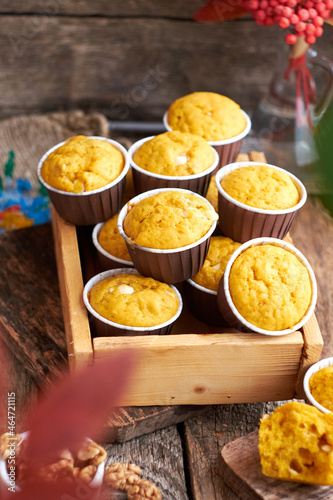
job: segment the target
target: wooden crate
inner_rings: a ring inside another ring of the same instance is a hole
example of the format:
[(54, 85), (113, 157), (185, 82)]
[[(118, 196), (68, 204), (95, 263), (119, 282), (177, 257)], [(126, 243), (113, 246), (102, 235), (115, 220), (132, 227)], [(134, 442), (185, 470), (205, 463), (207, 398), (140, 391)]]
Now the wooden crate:
[(270, 337), (258, 334), (241, 333), (235, 330), (214, 328), (196, 320), (185, 307), (180, 317), (175, 324), (170, 336), (113, 337), (92, 337), (87, 312), (83, 302), (83, 283), (95, 273), (93, 254), (94, 250), (89, 233), (66, 222), (53, 210), (52, 221), (70, 367), (73, 371), (118, 350), (133, 349), (139, 354), (137, 368), (133, 374), (131, 389), (122, 403), (127, 406), (174, 405), (196, 405), (275, 401), (304, 397), (302, 385), (303, 377), (308, 367), (318, 361), (324, 343), (314, 314), (301, 330), (281, 337)]

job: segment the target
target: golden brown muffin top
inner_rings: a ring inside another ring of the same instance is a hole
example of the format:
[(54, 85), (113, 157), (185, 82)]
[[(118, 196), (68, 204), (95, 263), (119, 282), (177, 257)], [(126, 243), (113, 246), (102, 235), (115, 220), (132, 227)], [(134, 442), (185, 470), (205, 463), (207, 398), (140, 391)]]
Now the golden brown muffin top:
[(222, 277), (229, 259), (233, 253), (240, 245), (240, 243), (234, 241), (227, 237), (221, 236), (213, 236), (211, 239), (208, 252), (202, 268), (192, 279), (198, 284), (211, 290), (217, 291), (219, 283)]
[(290, 208), (296, 205), (299, 201), (299, 194), (296, 186), (291, 178), (288, 174), (267, 165), (252, 165), (238, 168), (225, 175), (222, 180), (221, 185), (225, 192), (235, 200), (251, 207), (267, 210), (282, 210)]
[(134, 274), (123, 273), (105, 279), (93, 287), (89, 294), (89, 301), (94, 310), (106, 319), (122, 325), (137, 327), (146, 327), (159, 325), (171, 319), (177, 312), (179, 305), (179, 300), (176, 293), (169, 285), (160, 282), (152, 278)]
[(172, 132), (167, 132), (156, 136), (145, 142), (134, 152), (133, 159), (136, 164), (143, 169), (156, 174), (168, 176), (185, 176), (198, 174), (210, 168), (214, 164), (215, 157), (213, 148), (202, 138), (193, 134), (185, 133), (176, 131)]
[(333, 365), (328, 367), (324, 367), (317, 371), (310, 377), (309, 382), (309, 388), (310, 392), (314, 398), (320, 405), (329, 410), (333, 412)]
[(98, 241), (102, 248), (109, 253), (114, 256), (120, 259), (131, 261), (124, 238), (120, 235), (117, 224), (118, 220), (118, 212), (110, 219), (104, 223), (98, 235)]
[(57, 189), (68, 192), (81, 193), (98, 189), (110, 183), (118, 177), (124, 168), (125, 160), (123, 155), (120, 150), (113, 145), (104, 140), (80, 136), (76, 136), (69, 139), (61, 146), (52, 152), (46, 159), (41, 169), (41, 176), (49, 185)]
[(252, 246), (243, 251), (235, 260), (231, 268), (229, 278), (229, 289), (232, 300), (239, 313), (251, 324), (263, 329), (271, 331), (278, 331), (291, 328), (303, 318), (309, 307), (312, 297), (312, 286), (310, 277), (307, 267), (291, 252), (279, 246), (269, 244)]
[(186, 246), (199, 240), (208, 232), (212, 225), (218, 218), (217, 214), (208, 203), (202, 198), (192, 193), (179, 190), (166, 190), (145, 198), (140, 201), (133, 206), (127, 215), (124, 220), (123, 226), (125, 234), (130, 238), (130, 241), (140, 246), (158, 249), (174, 249)]
[(182, 97), (172, 103), (168, 111), (167, 118), (168, 123), (172, 130), (192, 133), (200, 136), (208, 141), (220, 141), (230, 139), (240, 134), (246, 128), (246, 120), (239, 105), (227, 97), (213, 92), (195, 92)]

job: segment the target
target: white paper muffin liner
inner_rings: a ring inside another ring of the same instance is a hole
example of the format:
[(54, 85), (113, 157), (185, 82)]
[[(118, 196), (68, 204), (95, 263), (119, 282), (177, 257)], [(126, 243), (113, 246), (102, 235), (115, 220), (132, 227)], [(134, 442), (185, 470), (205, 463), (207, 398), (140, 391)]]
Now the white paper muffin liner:
[[(215, 177), (215, 181), (218, 191), (218, 203), (219, 225), (223, 234), (238, 242), (243, 243), (249, 240), (260, 237), (270, 237), (283, 239), (289, 230), (293, 220), (298, 210), (305, 204), (307, 197), (306, 189), (299, 179), (287, 171), (279, 167), (267, 163), (253, 162), (237, 162), (225, 166), (216, 173)], [(299, 193), (299, 201), (295, 206), (282, 210), (266, 210), (248, 206), (234, 199), (224, 191), (221, 185), (223, 177), (229, 173), (239, 168), (252, 166), (253, 165), (259, 165), (268, 166), (285, 173), (292, 179)]]
[(166, 188), (148, 191), (136, 196), (125, 205), (121, 210), (118, 217), (118, 230), (125, 240), (131, 257), (135, 267), (143, 276), (150, 276), (160, 281), (171, 284), (179, 283), (194, 276), (202, 267), (207, 254), (211, 236), (216, 228), (216, 220), (212, 223), (211, 227), (203, 237), (189, 245), (174, 249), (157, 249), (139, 246), (133, 243), (124, 231), (123, 227), (124, 219), (134, 205), (143, 199), (165, 191), (178, 191), (196, 196), (202, 199), (215, 214), (214, 208), (205, 198), (198, 194), (188, 190), (173, 188)]
[(115, 256), (106, 251), (99, 243), (98, 238), (100, 232), (105, 223), (103, 222), (97, 224), (94, 228), (92, 234), (92, 240), (94, 245), (97, 250), (97, 255), (99, 263), (101, 270), (106, 270), (127, 267), (132, 269), (134, 265), (133, 262), (122, 259)]
[(329, 357), (321, 360), (310, 367), (307, 371), (304, 377), (303, 382), (303, 386), (307, 401), (314, 406), (319, 410), (324, 413), (331, 413), (331, 411), (320, 404), (316, 400), (313, 396), (310, 391), (309, 385), (309, 381), (312, 375), (316, 372), (323, 368), (333, 366), (333, 357)]
[(39, 162), (37, 172), (39, 180), (43, 184), (47, 191), (51, 201), (59, 215), (65, 220), (76, 225), (93, 225), (107, 220), (120, 210), (122, 203), (122, 197), (126, 180), (125, 178), (130, 165), (127, 150), (118, 142), (104, 137), (94, 136), (88, 136), (88, 138), (101, 140), (109, 143), (118, 149), (122, 154), (124, 158), (124, 167), (120, 175), (110, 183), (98, 189), (81, 193), (77, 193), (62, 191), (51, 186), (44, 180), (41, 174), (42, 166), (48, 156), (66, 142), (66, 140), (50, 148), (43, 156)]
[[(96, 474), (93, 479), (90, 483), (85, 486), (91, 488), (89, 499), (96, 500), (100, 498), (100, 494), (104, 478), (105, 462), (104, 460), (97, 468)], [(7, 461), (1, 458), (0, 459), (0, 473), (1, 483), (4, 492), (8, 492), (7, 488), (8, 488), (10, 484), (10, 480), (7, 469)], [(21, 433), (22, 438), (18, 445), (28, 438), (30, 432), (28, 431)], [(15, 489), (16, 494), (22, 491), (20, 487), (16, 484)], [(92, 440), (87, 437), (86, 441), (92, 442)]]
[[(240, 246), (232, 255), (228, 262), (223, 276), (219, 284), (217, 295), (218, 306), (224, 318), (230, 326), (244, 332), (255, 332), (270, 336), (281, 336), (298, 330), (309, 320), (315, 309), (317, 298), (317, 285), (314, 273), (309, 263), (303, 254), (292, 245), (284, 241), (274, 238), (257, 238), (249, 241)], [(301, 320), (291, 328), (277, 331), (272, 331), (263, 329), (251, 324), (239, 313), (234, 304), (231, 297), (229, 287), (229, 277), (231, 268), (237, 257), (248, 248), (254, 246), (267, 244), (279, 246), (293, 253), (306, 267), (309, 273), (312, 286), (312, 297), (308, 309)]]
[[(219, 169), (226, 165), (235, 161), (241, 149), (243, 139), (248, 135), (250, 131), (252, 126), (250, 117), (245, 111), (241, 110), (242, 113), (246, 120), (246, 125), (244, 130), (239, 134), (229, 139), (218, 141), (207, 141), (217, 152), (219, 156), (219, 161), (212, 174), (214, 175)], [(165, 127), (168, 132), (173, 130), (170, 126), (168, 122), (168, 110), (163, 117), (163, 122)]]
[(203, 196), (206, 195), (213, 172), (218, 168), (219, 160), (219, 156), (214, 148), (214, 162), (209, 168), (197, 174), (182, 176), (168, 176), (155, 173), (146, 170), (138, 166), (133, 160), (133, 156), (138, 148), (145, 142), (152, 139), (155, 136), (151, 136), (135, 142), (130, 148), (128, 152), (132, 169), (133, 179), (135, 191), (138, 194), (150, 190), (162, 188), (181, 188), (190, 190)]
[(179, 301), (179, 306), (175, 315), (167, 321), (158, 325), (147, 327), (138, 327), (123, 325), (116, 323), (105, 318), (96, 311), (94, 310), (89, 301), (88, 294), (95, 285), (108, 278), (123, 273), (140, 275), (140, 274), (136, 269), (130, 268), (119, 268), (102, 272), (90, 279), (84, 287), (83, 296), (84, 302), (87, 309), (91, 315), (95, 320), (92, 325), (94, 330), (95, 336), (132, 336), (155, 335), (165, 335), (170, 333), (174, 323), (181, 313), (183, 304), (181, 295), (175, 286), (170, 285), (175, 292)]

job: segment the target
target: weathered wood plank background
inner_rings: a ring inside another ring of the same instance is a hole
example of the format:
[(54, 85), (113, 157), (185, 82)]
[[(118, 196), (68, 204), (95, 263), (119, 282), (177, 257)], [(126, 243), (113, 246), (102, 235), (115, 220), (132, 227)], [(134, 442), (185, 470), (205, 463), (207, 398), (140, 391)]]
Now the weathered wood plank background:
[[(159, 120), (167, 107), (175, 98), (195, 90), (208, 90), (222, 93), (236, 100), (245, 110), (252, 111), (266, 87), (279, 53), (284, 46), (282, 29), (257, 26), (250, 18), (215, 24), (205, 24), (192, 21), (192, 15), (205, 1), (175, 0), (166, 1), (102, 0), (93, 2), (85, 0), (46, 0), (14, 1), (2, 0), (0, 7), (0, 118), (19, 114), (71, 109), (76, 107), (103, 112), (113, 120), (150, 119)], [(316, 44), (317, 51), (332, 58), (333, 27), (326, 26), (324, 35)]]

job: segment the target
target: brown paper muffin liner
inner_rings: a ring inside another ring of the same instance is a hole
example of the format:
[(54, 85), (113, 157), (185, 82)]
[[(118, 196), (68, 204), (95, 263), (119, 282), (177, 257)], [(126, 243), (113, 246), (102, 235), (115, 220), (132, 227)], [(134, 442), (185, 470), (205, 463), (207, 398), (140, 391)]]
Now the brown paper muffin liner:
[(223, 327), (227, 327), (228, 324), (223, 317), (217, 303), (217, 292), (206, 288), (199, 285), (191, 279), (184, 282), (183, 287), (185, 299), (191, 314), (199, 320), (211, 326)]
[[(274, 238), (264, 237), (266, 238), (259, 238), (248, 241), (239, 247), (232, 255), (229, 260), (222, 278), (219, 284), (217, 295), (217, 301), (219, 309), (224, 319), (231, 327), (244, 332), (255, 332), (270, 336), (281, 336), (299, 330), (309, 319), (312, 315), (315, 309), (317, 298), (317, 285), (313, 270), (304, 255), (292, 245), (284, 241)], [(272, 331), (263, 329), (251, 324), (244, 318), (240, 314), (233, 303), (229, 289), (229, 277), (231, 268), (234, 262), (239, 255), (248, 248), (253, 246), (266, 244), (279, 246), (294, 254), (307, 268), (311, 280), (312, 288), (312, 297), (311, 302), (307, 311), (301, 320), (297, 324), (290, 328), (278, 331)]]
[[(261, 237), (270, 237), (283, 239), (289, 230), (293, 220), (297, 212), (306, 202), (307, 195), (304, 185), (296, 177), (285, 170), (270, 164), (255, 162), (237, 162), (225, 166), (216, 173), (215, 181), (218, 191), (218, 203), (219, 225), (223, 234), (238, 242), (243, 243), (251, 239)], [(264, 210), (248, 206), (235, 200), (224, 191), (221, 185), (222, 178), (235, 169), (253, 165), (266, 165), (272, 167), (289, 175), (297, 188), (300, 198), (298, 203), (294, 206), (288, 209), (282, 210)]]
[(157, 174), (154, 173), (141, 168), (133, 160), (133, 156), (136, 150), (145, 142), (153, 138), (153, 136), (139, 140), (131, 146), (128, 152), (132, 169), (135, 192), (139, 194), (150, 190), (164, 188), (180, 188), (189, 190), (204, 196), (206, 195), (212, 175), (218, 169), (219, 161), (219, 157), (214, 147), (215, 160), (211, 167), (202, 172), (194, 175), (180, 176), (169, 176)]
[[(128, 248), (129, 253), (136, 269), (144, 276), (150, 276), (160, 281), (171, 284), (179, 283), (195, 275), (202, 267), (207, 254), (211, 236), (216, 228), (216, 221), (213, 222), (209, 231), (199, 240), (189, 245), (176, 249), (156, 249), (145, 247), (141, 247), (131, 242), (124, 231), (123, 226), (124, 219), (134, 204), (145, 198), (167, 190), (174, 190), (169, 188), (157, 189), (140, 194), (128, 202), (121, 210), (118, 217), (118, 230), (125, 240)], [(177, 190), (189, 194), (200, 196), (214, 212), (214, 209), (208, 201), (196, 193), (186, 190)]]
[(240, 140), (229, 144), (223, 145), (213, 146), (217, 152), (219, 156), (219, 162), (213, 173), (213, 176), (221, 168), (226, 165), (235, 161), (237, 157), (240, 152), (243, 140)]
[(134, 265), (133, 262), (122, 259), (115, 256), (106, 251), (100, 244), (98, 240), (99, 233), (103, 227), (104, 223), (98, 223), (94, 228), (92, 234), (92, 240), (94, 245), (97, 250), (97, 256), (99, 264), (100, 270), (105, 271), (110, 269), (125, 268), (133, 268)]
[(90, 279), (84, 287), (83, 298), (85, 305), (91, 316), (91, 326), (94, 336), (132, 336), (155, 335), (165, 335), (170, 333), (174, 322), (178, 318), (181, 313), (183, 304), (181, 295), (177, 289), (174, 286), (170, 285), (177, 295), (179, 302), (179, 306), (175, 315), (167, 321), (159, 325), (148, 327), (136, 327), (118, 324), (107, 319), (102, 316), (95, 311), (90, 304), (88, 296), (92, 288), (97, 284), (111, 276), (124, 273), (131, 274), (139, 274), (138, 270), (131, 268), (119, 268), (102, 272)]
[(37, 172), (40, 181), (46, 188), (51, 201), (59, 215), (65, 220), (76, 225), (93, 225), (105, 221), (118, 212), (122, 205), (122, 197), (126, 181), (125, 177), (129, 168), (129, 158), (126, 149), (116, 141), (102, 137), (93, 136), (89, 138), (107, 141), (120, 150), (124, 157), (125, 163), (124, 167), (121, 173), (114, 181), (99, 189), (82, 193), (75, 193), (58, 190), (47, 184), (41, 175), (41, 169), (44, 162), (49, 155), (56, 149), (63, 145), (65, 141), (58, 144), (45, 153), (39, 163)]
[[(219, 161), (212, 173), (214, 176), (218, 170), (224, 166), (235, 161), (241, 149), (243, 139), (247, 136), (250, 131), (252, 126), (250, 117), (245, 111), (241, 110), (246, 120), (246, 127), (241, 133), (234, 137), (229, 139), (218, 141), (207, 141), (210, 145), (214, 147), (219, 156)], [(163, 117), (163, 122), (165, 127), (168, 131), (172, 131), (172, 129), (168, 123), (168, 112), (166, 112)]]

